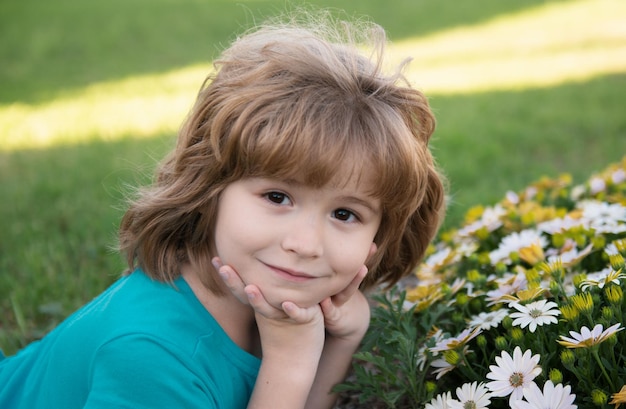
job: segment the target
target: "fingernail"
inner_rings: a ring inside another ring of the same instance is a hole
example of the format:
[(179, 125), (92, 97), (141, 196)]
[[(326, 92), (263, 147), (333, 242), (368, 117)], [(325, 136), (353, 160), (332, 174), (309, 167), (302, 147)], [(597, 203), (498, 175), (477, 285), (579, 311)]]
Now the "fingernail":
[(227, 271), (220, 269), (218, 269), (218, 272), (221, 278), (226, 281), (227, 279), (228, 281), (229, 276)]

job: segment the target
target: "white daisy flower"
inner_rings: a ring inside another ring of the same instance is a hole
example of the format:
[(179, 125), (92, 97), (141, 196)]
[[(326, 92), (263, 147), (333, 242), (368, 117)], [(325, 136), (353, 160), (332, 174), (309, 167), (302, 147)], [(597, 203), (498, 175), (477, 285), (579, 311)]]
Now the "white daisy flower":
[(458, 231), (457, 234), (460, 237), (469, 237), (477, 231), (483, 228), (490, 232), (495, 230), (502, 226), (502, 221), (499, 219), (506, 214), (506, 210), (499, 204), (492, 207), (486, 208), (479, 220), (469, 224)]
[(511, 191), (507, 191), (505, 195), (505, 199), (510, 202), (510, 203), (515, 205), (519, 204), (520, 200), (519, 195), (515, 192)]
[[(437, 375), (436, 376), (437, 381), (444, 375), (450, 372), (456, 368), (465, 364), (463, 359), (458, 359), (456, 363), (452, 363), (448, 362), (445, 358), (440, 358), (431, 362), (430, 365), (435, 368), (432, 373)], [(459, 353), (465, 356), (474, 351), (468, 349), (470, 348), (466, 344)]]
[(532, 355), (532, 351), (526, 350), (523, 354), (520, 347), (516, 347), (513, 352), (513, 357), (506, 351), (502, 351), (502, 355), (495, 358), (497, 365), (490, 365), (490, 372), (485, 376), (493, 381), (487, 383), (486, 387), (492, 392), (492, 396), (501, 397), (510, 395), (510, 403), (521, 399), (523, 395), (523, 389), (529, 386), (542, 370), (538, 364), (540, 359), (540, 354)]
[[(418, 351), (417, 358), (416, 362), (420, 371), (423, 371), (426, 363), (430, 357), (438, 355), (438, 353), (434, 353), (430, 352), (428, 345), (424, 343)], [(432, 345), (437, 343), (444, 339), (443, 331), (439, 329), (433, 333), (426, 342)]]
[(618, 203), (610, 204), (605, 202), (591, 201), (580, 202), (579, 206), (583, 212), (583, 219), (589, 223), (589, 227), (593, 228), (598, 233), (611, 233), (616, 234), (626, 231), (626, 207), (625, 207)]
[(570, 331), (571, 338), (560, 335), (561, 340), (557, 340), (558, 343), (568, 348), (587, 348), (602, 343), (609, 337), (619, 331), (623, 330), (625, 328), (620, 326), (620, 322), (604, 330), (602, 324), (598, 324), (591, 330), (585, 326), (582, 327), (580, 333), (574, 331)]
[(448, 350), (456, 349), (459, 347), (463, 346), (482, 332), (481, 328), (466, 328), (457, 336), (444, 339), (438, 342), (434, 347), (430, 348), (431, 352), (436, 353)]
[(432, 361), (430, 365), (435, 368), (432, 373), (436, 375), (436, 380), (438, 380), (446, 374), (454, 370), (457, 366), (452, 364), (448, 362), (443, 358), (439, 358)]
[(577, 185), (572, 188), (570, 196), (573, 200), (578, 201), (584, 195), (586, 191), (586, 187), (583, 185)]
[(528, 282), (524, 272), (520, 272), (517, 274), (507, 274), (503, 277), (495, 280), (497, 287), (495, 290), (488, 291), (486, 299), (490, 306), (504, 301), (507, 297), (527, 288)]
[(539, 223), (537, 229), (543, 232), (550, 234), (554, 234), (563, 232), (572, 229), (572, 228), (582, 226), (583, 222), (579, 219), (575, 219), (567, 215), (565, 217), (561, 218), (554, 219)]
[(445, 393), (441, 394), (432, 399), (430, 403), (426, 403), (425, 408), (423, 409), (446, 409), (450, 408), (449, 403), (453, 400), (449, 391)]
[(504, 318), (508, 316), (510, 310), (503, 308), (498, 310), (489, 312), (482, 312), (477, 315), (472, 316), (468, 324), (471, 327), (478, 327), (483, 330), (487, 330), (498, 327)]
[(555, 385), (549, 380), (543, 385), (543, 393), (534, 382), (524, 389), (523, 395), (526, 401), (518, 400), (511, 403), (511, 409), (577, 409), (577, 405), (573, 404), (577, 395), (571, 394), (571, 387), (560, 384)]
[(474, 382), (472, 383), (467, 383), (456, 389), (456, 395), (459, 401), (451, 401), (448, 406), (452, 409), (463, 409), (467, 408), (478, 409), (487, 409), (491, 402), (490, 400), (491, 394), (487, 388), (485, 387), (483, 383)]
[(617, 185), (624, 181), (626, 181), (626, 171), (623, 169), (617, 169), (616, 171), (612, 173), (611, 178), (612, 182)]
[(565, 249), (562, 253), (548, 257), (548, 263), (552, 263), (559, 259), (560, 259), (562, 264), (566, 267), (577, 264), (588, 255), (590, 254), (593, 248), (593, 244), (589, 244), (589, 245), (580, 251), (575, 245), (569, 246), (570, 247)]
[(596, 194), (605, 190), (606, 189), (606, 185), (605, 181), (601, 178), (597, 177), (593, 177), (589, 182), (590, 188), (590, 193), (592, 194)]
[(510, 261), (509, 255), (514, 252), (518, 252), (521, 248), (528, 247), (534, 244), (539, 246), (542, 248), (546, 247), (548, 244), (547, 240), (537, 231), (529, 229), (519, 232), (514, 232), (503, 238), (498, 248), (489, 254), (490, 260), (493, 265), (501, 261)]
[(591, 287), (597, 287), (601, 289), (610, 283), (620, 285), (620, 280), (625, 279), (626, 277), (626, 273), (622, 273), (621, 270), (615, 271), (610, 267), (609, 267), (597, 272), (588, 274), (585, 280), (580, 283), (580, 287), (583, 291), (587, 291)]
[(537, 194), (538, 193), (538, 189), (534, 186), (530, 186), (528, 187), (527, 187), (524, 194), (525, 194), (525, 200), (528, 201), (532, 200)]
[(605, 252), (608, 256), (615, 255), (619, 254), (619, 251), (614, 243), (610, 243), (610, 244), (606, 246), (604, 250)]
[(556, 317), (561, 314), (557, 304), (544, 299), (524, 305), (517, 302), (509, 305), (519, 311), (510, 314), (510, 317), (514, 319), (512, 325), (524, 328), (528, 326), (531, 333), (535, 332), (537, 326), (543, 326), (544, 324), (557, 323), (558, 321)]

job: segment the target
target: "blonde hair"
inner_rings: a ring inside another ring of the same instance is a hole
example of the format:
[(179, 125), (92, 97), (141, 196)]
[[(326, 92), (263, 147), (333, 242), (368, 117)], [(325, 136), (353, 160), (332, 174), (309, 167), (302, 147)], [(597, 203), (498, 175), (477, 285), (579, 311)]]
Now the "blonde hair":
[[(130, 268), (138, 266), (155, 279), (170, 281), (179, 275), (179, 262), (190, 262), (200, 271), (212, 271), (210, 265), (217, 205), (221, 193), (228, 184), (246, 177), (261, 176), (298, 179), (309, 186), (325, 186), (346, 163), (358, 164), (375, 175), (372, 194), (381, 199), (383, 212), (381, 224), (375, 240), (379, 250), (368, 261), (369, 272), (361, 288), (368, 289), (380, 284), (392, 285), (414, 269), (437, 231), (443, 214), (444, 187), (427, 144), (436, 124), (425, 95), (409, 86), (399, 72), (387, 77), (381, 73), (382, 56), (386, 41), (384, 30), (373, 24), (349, 25), (345, 23), (332, 26), (315, 21), (311, 24), (276, 24), (263, 26), (236, 40), (215, 63), (216, 71), (205, 81), (195, 104), (179, 134), (176, 147), (157, 169), (155, 184), (140, 191), (121, 221), (120, 248), (125, 253)], [(222, 294), (212, 274), (207, 273), (202, 282), (216, 294)], [(361, 53), (363, 37), (374, 47), (370, 57)]]

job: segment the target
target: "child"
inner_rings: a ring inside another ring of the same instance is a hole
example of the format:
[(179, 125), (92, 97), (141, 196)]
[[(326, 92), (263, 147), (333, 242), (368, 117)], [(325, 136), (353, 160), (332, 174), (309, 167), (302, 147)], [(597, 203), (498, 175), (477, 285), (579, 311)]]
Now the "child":
[(370, 59), (359, 54), (358, 28), (342, 25), (344, 31), (321, 28), (316, 21), (309, 27), (292, 24), (265, 26), (235, 41), (216, 63), (216, 73), (207, 80), (179, 135), (177, 146), (159, 167), (154, 185), (139, 192), (121, 221), (120, 247), (132, 271), (42, 339), (0, 363), (0, 408), (13, 408), (301, 408), (331, 408), (335, 401), (331, 388), (343, 380), (369, 322), (369, 307), (362, 291), (394, 283), (411, 272), (422, 257), (439, 224), (442, 213), (444, 190), (427, 145), (435, 124), (425, 96), (405, 84), (401, 75), (383, 76), (380, 69), (385, 32), (375, 26), (366, 26), (375, 50)]

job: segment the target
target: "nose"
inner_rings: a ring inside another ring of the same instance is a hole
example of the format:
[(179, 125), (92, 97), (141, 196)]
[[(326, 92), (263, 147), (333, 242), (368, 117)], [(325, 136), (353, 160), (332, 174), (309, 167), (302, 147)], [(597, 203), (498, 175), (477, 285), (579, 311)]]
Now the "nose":
[(293, 253), (303, 258), (313, 258), (320, 257), (323, 253), (323, 223), (319, 218), (309, 214), (302, 214), (288, 224), (281, 242), (282, 249), (288, 252)]

